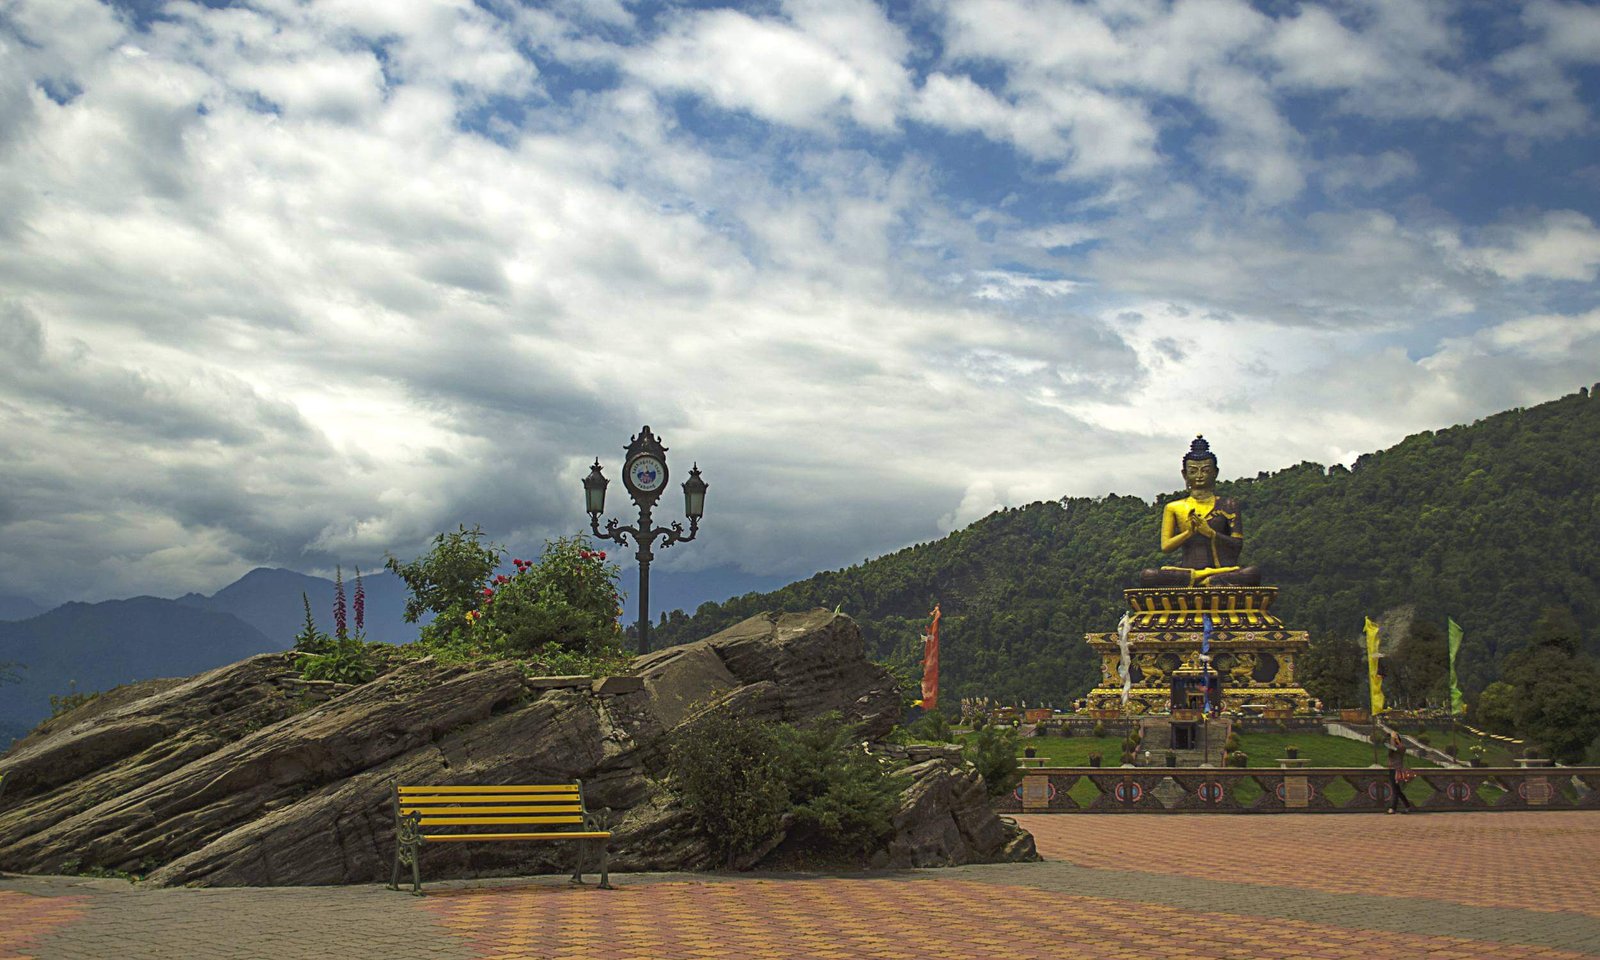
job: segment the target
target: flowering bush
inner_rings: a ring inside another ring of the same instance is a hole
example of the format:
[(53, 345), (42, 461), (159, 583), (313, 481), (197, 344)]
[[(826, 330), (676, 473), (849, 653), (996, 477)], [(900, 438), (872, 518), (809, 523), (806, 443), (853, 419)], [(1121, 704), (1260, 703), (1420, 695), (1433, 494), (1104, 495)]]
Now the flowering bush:
[(538, 563), (514, 558), (515, 574), (495, 576), (490, 584), (480, 590), (481, 600), (470, 622), (476, 639), (492, 650), (515, 654), (529, 654), (546, 650), (593, 654), (611, 653), (620, 649), (620, 597), (615, 584), (620, 568), (606, 562), (606, 552), (589, 549), (586, 538), (573, 537), (548, 541)]
[(620, 647), (620, 600), (616, 585), (619, 568), (606, 562), (606, 552), (592, 549), (586, 537), (572, 537), (548, 541), (538, 562), (513, 558), (514, 574), (494, 573), (505, 554), (502, 546), (480, 543), (481, 530), (460, 528), (457, 532), (437, 536), (433, 552), (406, 565), (389, 557), (386, 565), (404, 579), (414, 595), (406, 607), (406, 621), (413, 622), (426, 610), (435, 612), (435, 620), (420, 631), (421, 647), (452, 657), (511, 656), (535, 662), (540, 670), (577, 673), (593, 673), (620, 668), (627, 660)]

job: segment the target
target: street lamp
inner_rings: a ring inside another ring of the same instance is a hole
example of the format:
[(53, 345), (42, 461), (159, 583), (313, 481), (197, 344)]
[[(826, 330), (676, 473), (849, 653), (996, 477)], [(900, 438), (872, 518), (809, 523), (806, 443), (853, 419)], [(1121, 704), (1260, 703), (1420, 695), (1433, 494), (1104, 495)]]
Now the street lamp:
[(604, 532), (600, 527), (599, 518), (604, 509), (606, 487), (608, 483), (597, 457), (584, 481), (586, 509), (591, 518), (591, 529), (596, 536), (625, 546), (631, 538), (638, 549), (635, 555), (639, 563), (639, 641), (641, 654), (649, 652), (649, 566), (653, 556), (651, 548), (657, 537), (663, 538), (662, 548), (695, 539), (708, 485), (702, 479), (696, 463), (682, 486), (689, 526), (686, 536), (681, 523), (673, 522), (667, 527), (651, 527), (652, 511), (667, 482), (668, 474), (665, 455), (666, 449), (646, 424), (626, 448), (623, 482), (640, 513), (637, 526), (619, 526), (616, 520), (608, 518)]

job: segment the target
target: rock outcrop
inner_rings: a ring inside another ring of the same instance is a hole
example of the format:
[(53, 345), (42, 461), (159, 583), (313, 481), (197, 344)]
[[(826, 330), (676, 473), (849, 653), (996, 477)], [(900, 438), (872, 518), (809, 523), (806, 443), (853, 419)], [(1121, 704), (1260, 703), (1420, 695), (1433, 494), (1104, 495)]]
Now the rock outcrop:
[[(613, 869), (697, 869), (721, 866), (659, 782), (671, 729), (700, 709), (735, 709), (760, 718), (800, 723), (836, 710), (874, 739), (890, 731), (901, 707), (891, 676), (868, 660), (858, 628), (848, 617), (820, 611), (754, 617), (705, 640), (655, 653), (636, 661), (636, 678), (528, 678), (509, 662), (470, 669), (424, 659), (402, 663), (365, 685), (309, 684), (294, 677), (287, 654), (265, 654), (185, 680), (152, 681), (115, 691), (37, 730), (0, 758), (7, 789), (0, 799), (0, 870), (56, 872), (88, 867), (145, 872), (152, 884), (280, 885), (370, 882), (388, 876), (394, 854), (390, 783), (511, 783), (582, 779), (590, 808), (611, 816)], [(942, 758), (910, 766), (895, 839), (879, 865), (912, 866), (1035, 858), (1031, 837), (992, 814), (976, 773)], [(426, 877), (490, 876), (562, 870), (571, 852), (556, 844), (438, 844), (422, 851)]]

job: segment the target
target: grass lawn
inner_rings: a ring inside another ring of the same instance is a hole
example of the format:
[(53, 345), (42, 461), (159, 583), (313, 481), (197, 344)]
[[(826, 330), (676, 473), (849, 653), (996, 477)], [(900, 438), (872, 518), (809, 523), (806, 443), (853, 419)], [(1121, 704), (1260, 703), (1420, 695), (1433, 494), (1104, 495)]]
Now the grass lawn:
[(1113, 767), (1120, 765), (1122, 737), (1049, 737), (1019, 738), (1017, 745), (1017, 755), (1021, 757), (1025, 748), (1031, 747), (1035, 749), (1037, 756), (1048, 758), (1049, 766), (1089, 766), (1088, 755), (1098, 751), (1102, 756), (1102, 766)]
[[(1373, 747), (1368, 743), (1322, 734), (1282, 733), (1254, 733), (1240, 735), (1242, 751), (1246, 753), (1249, 767), (1277, 767), (1277, 759), (1286, 757), (1285, 748), (1291, 745), (1298, 746), (1301, 759), (1308, 759), (1312, 767), (1369, 767), (1374, 761)], [(1412, 753), (1407, 756), (1407, 765), (1414, 767), (1436, 767), (1434, 763)], [(1377, 753), (1377, 763), (1387, 765), (1387, 750), (1380, 747)]]

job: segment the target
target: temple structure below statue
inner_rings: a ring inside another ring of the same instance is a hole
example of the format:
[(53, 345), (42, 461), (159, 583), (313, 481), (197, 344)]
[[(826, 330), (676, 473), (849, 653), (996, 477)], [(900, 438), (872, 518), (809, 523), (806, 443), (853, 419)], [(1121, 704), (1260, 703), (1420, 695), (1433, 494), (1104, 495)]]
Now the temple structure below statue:
[[(1138, 715), (1164, 714), (1176, 709), (1198, 709), (1206, 700), (1229, 712), (1309, 710), (1311, 698), (1295, 679), (1295, 660), (1309, 646), (1307, 633), (1289, 629), (1269, 608), (1278, 591), (1273, 586), (1131, 588), (1124, 591), (1130, 613), (1129, 645), (1132, 683), (1126, 707), (1122, 701), (1123, 684), (1118, 668), (1122, 656), (1118, 632), (1090, 633), (1085, 638), (1102, 662), (1102, 680), (1088, 695), (1088, 708)], [(1213, 622), (1208, 664), (1200, 659), (1206, 616)]]

